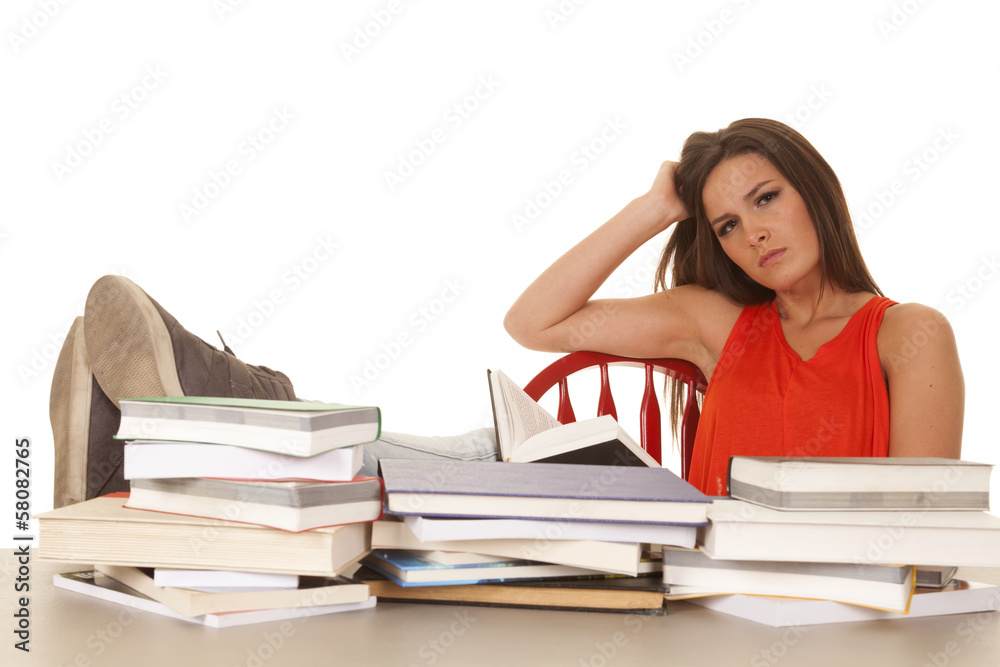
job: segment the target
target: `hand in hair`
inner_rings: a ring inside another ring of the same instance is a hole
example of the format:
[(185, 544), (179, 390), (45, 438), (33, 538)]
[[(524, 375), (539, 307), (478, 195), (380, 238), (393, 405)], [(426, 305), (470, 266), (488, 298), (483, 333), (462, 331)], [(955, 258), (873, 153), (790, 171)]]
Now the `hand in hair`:
[(661, 227), (657, 232), (664, 231), (674, 223), (691, 217), (677, 191), (674, 174), (679, 163), (672, 161), (665, 161), (661, 165), (649, 191), (644, 195), (657, 213), (657, 221)]

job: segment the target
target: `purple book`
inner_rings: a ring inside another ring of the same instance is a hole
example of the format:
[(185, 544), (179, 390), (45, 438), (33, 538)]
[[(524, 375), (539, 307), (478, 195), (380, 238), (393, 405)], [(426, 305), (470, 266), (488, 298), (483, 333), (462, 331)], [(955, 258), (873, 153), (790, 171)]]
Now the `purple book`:
[(562, 521), (606, 521), (610, 522), (706, 525), (711, 499), (668, 469), (630, 466), (606, 466), (575, 464), (491, 462), (417, 459), (385, 459), (380, 462), (381, 474), (385, 483), (386, 513), (404, 515), (498, 518), (529, 518)]

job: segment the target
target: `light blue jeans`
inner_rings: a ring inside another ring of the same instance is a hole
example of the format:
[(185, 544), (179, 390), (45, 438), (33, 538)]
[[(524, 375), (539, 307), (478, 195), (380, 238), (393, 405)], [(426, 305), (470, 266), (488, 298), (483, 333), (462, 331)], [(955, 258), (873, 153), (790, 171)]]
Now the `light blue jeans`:
[(398, 458), (486, 461), (497, 460), (497, 448), (494, 427), (484, 427), (458, 436), (420, 436), (388, 432), (383, 432), (380, 439), (364, 445), (364, 462), (359, 475), (378, 476), (378, 459)]

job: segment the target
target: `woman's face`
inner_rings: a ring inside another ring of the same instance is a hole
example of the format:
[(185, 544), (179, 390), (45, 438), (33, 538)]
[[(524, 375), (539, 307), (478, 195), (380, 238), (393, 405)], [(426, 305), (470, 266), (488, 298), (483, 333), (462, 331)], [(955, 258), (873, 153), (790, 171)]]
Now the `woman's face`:
[(818, 287), (821, 276), (819, 240), (813, 222), (800, 195), (769, 160), (755, 152), (730, 158), (720, 163), (708, 176), (702, 195), (705, 211), (712, 228), (726, 254), (751, 278), (760, 284), (776, 291), (787, 291), (807, 279), (814, 279)]

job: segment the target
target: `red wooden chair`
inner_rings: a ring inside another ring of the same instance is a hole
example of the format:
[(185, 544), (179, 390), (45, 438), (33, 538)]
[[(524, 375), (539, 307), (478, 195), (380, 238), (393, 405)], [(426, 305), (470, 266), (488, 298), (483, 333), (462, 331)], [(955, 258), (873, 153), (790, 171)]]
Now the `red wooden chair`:
[(661, 462), (661, 423), (657, 385), (652, 378), (655, 370), (687, 384), (687, 393), (680, 434), (682, 477), (687, 480), (700, 412), (696, 392), (705, 392), (707, 383), (699, 368), (689, 362), (677, 359), (639, 359), (582, 351), (569, 354), (557, 360), (544, 369), (524, 387), (524, 391), (537, 402), (552, 386), (559, 385), (559, 401), (557, 419), (564, 424), (576, 421), (568, 390), (567, 377), (586, 368), (599, 366), (601, 382), (597, 416), (611, 415), (617, 419), (617, 412), (610, 386), (608, 365), (641, 367), (645, 369), (645, 388), (640, 410), (641, 445), (656, 461)]

